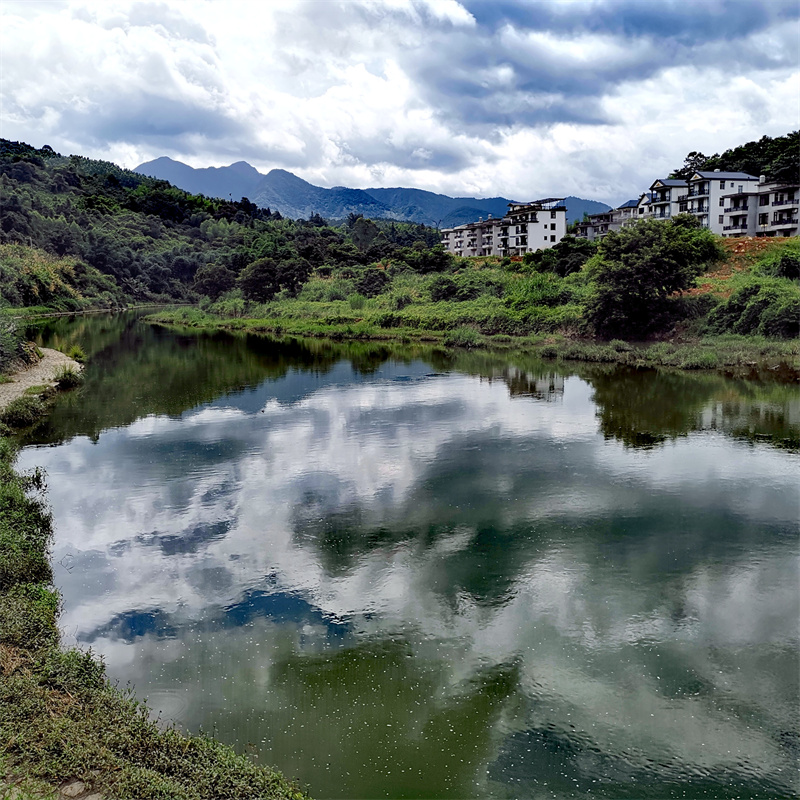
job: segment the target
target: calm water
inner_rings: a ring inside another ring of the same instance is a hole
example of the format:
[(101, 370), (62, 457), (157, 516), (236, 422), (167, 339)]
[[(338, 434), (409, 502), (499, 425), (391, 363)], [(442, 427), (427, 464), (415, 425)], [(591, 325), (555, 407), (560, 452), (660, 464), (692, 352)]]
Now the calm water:
[(800, 748), (798, 500), (800, 393), (796, 385), (588, 365), (563, 368), (525, 357), (326, 344), (286, 345), (263, 339), (173, 334), (121, 315), (52, 322), (39, 331), (44, 344), (80, 343), (90, 355), (85, 389), (61, 397), (53, 415), (30, 436), (20, 462), (46, 467), (57, 532), (54, 554), (65, 638), (103, 654), (111, 677), (135, 687), (163, 717), (195, 732), (201, 728), (302, 781), (315, 797), (760, 798), (797, 796)]

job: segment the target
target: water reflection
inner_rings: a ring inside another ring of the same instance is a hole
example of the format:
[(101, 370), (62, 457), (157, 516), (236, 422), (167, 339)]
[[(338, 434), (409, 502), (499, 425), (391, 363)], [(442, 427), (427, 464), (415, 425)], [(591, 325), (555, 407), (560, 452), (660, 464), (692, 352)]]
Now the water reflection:
[[(363, 347), (349, 361), (341, 348), (320, 343), (311, 348), (138, 331), (135, 321), (117, 344), (104, 339), (101, 359), (90, 363), (87, 391), (67, 399), (35, 437), (60, 445), (26, 449), (22, 463), (46, 466), (58, 529), (55, 557), (64, 598), (66, 631), (105, 655), (112, 676), (131, 681), (182, 725), (209, 730), (307, 782), (316, 797), (783, 797), (797, 790), (798, 639), (797, 461), (790, 449), (798, 433), (797, 388), (739, 383), (719, 377), (621, 371), (598, 366), (558, 371), (521, 356), (506, 362), (483, 354), (399, 353)], [(163, 345), (169, 374), (160, 391), (147, 382)], [(116, 399), (123, 383), (136, 380), (142, 405)], [(191, 374), (208, 376), (203, 387), (192, 386)]]

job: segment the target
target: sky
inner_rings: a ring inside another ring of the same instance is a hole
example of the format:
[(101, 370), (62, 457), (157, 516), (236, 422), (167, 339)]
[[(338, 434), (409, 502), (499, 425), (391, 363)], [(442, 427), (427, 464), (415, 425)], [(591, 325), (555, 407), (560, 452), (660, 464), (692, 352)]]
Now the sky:
[(2, 0), (0, 7), (0, 137), (116, 162), (128, 168), (165, 155), (196, 167), (223, 166), (244, 159), (262, 172), (282, 167), (319, 186), (414, 187), (452, 195), (527, 198), (574, 195), (615, 204), (636, 196), (680, 165), (690, 150), (712, 154), (764, 136), (779, 136), (800, 128), (800, 0), (709, 0), (649, 2), (645, 0), (283, 0), (184, 0), (177, 2)]

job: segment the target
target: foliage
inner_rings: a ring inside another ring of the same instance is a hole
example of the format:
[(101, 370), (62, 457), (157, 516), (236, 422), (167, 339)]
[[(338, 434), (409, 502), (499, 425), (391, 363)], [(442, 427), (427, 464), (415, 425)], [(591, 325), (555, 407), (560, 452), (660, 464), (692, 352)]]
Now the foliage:
[(552, 272), (563, 277), (572, 273), (579, 271), (592, 255), (596, 252), (597, 246), (595, 242), (566, 235), (563, 239), (551, 248), (528, 253), (523, 256), (523, 264), (528, 267), (540, 272)]
[[(43, 305), (68, 310), (83, 307), (88, 299), (103, 294), (107, 305), (119, 305), (122, 300), (153, 301), (193, 299), (194, 291), (215, 301), (239, 284), (249, 299), (260, 303), (283, 291), (295, 296), (315, 268), (349, 268), (381, 263), (396, 269), (429, 272), (447, 269), (453, 260), (441, 247), (437, 230), (413, 223), (365, 219), (359, 215), (336, 227), (314, 214), (310, 220), (287, 220), (244, 199), (234, 202), (189, 194), (162, 181), (124, 170), (111, 163), (72, 156), (68, 158), (19, 143), (0, 140), (0, 189), (3, 211), (0, 221), (0, 243), (33, 246), (47, 258), (64, 258), (63, 279), (55, 280), (52, 264), (28, 274), (6, 276), (0, 259), (0, 289), (7, 302), (17, 306)], [(368, 273), (363, 276), (368, 283), (356, 289), (367, 297), (381, 291), (380, 278)], [(270, 259), (275, 269), (259, 267), (243, 272), (263, 259)], [(258, 287), (258, 274), (266, 281), (264, 288)]]
[(643, 337), (664, 326), (667, 319), (667, 298), (674, 292), (684, 289), (710, 264), (722, 258), (723, 253), (714, 236), (691, 215), (681, 214), (669, 221), (646, 220), (607, 235), (599, 245), (597, 254), (586, 265), (593, 284), (592, 294), (587, 302), (587, 319), (601, 336), (626, 336)]
[(756, 275), (800, 280), (800, 240), (796, 236), (779, 242), (780, 247), (774, 247), (765, 251), (755, 263), (753, 271)]
[(779, 137), (762, 136), (759, 140), (749, 142), (710, 157), (694, 150), (688, 154), (682, 167), (672, 172), (670, 177), (686, 179), (697, 171), (711, 171), (718, 169), (725, 171), (738, 171), (757, 176), (764, 175), (770, 180), (786, 181), (791, 182), (797, 180), (797, 175), (800, 170), (800, 131), (795, 131)]
[(785, 279), (755, 278), (735, 292), (728, 300), (717, 307), (710, 313), (707, 324), (710, 331), (717, 333), (755, 334), (778, 338), (797, 338), (800, 334), (800, 288), (795, 281)]
[(23, 340), (17, 325), (13, 320), (6, 320), (0, 319), (0, 374), (10, 369), (14, 361), (22, 357)]
[(25, 428), (31, 426), (44, 415), (45, 411), (44, 405), (38, 397), (30, 396), (22, 396), (14, 400), (5, 407), (0, 414), (0, 422), (12, 428)]
[(479, 346), (481, 338), (478, 332), (474, 328), (467, 326), (461, 326), (448, 333), (444, 340), (444, 344), (449, 347), (454, 347), (469, 348)]
[(70, 365), (64, 365), (57, 370), (55, 377), (56, 384), (59, 389), (64, 390), (77, 387), (83, 383), (83, 375)]

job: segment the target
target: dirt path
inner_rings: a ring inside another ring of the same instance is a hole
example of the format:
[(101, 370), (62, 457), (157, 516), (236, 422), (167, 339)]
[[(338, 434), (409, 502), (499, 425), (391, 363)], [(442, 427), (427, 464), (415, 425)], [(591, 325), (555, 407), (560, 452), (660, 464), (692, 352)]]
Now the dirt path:
[(41, 385), (55, 385), (55, 374), (62, 366), (71, 366), (77, 371), (82, 370), (82, 365), (60, 352), (49, 348), (40, 348), (43, 355), (42, 359), (36, 364), (8, 376), (11, 380), (6, 383), (0, 383), (0, 412), (15, 399), (23, 395), (28, 387)]

